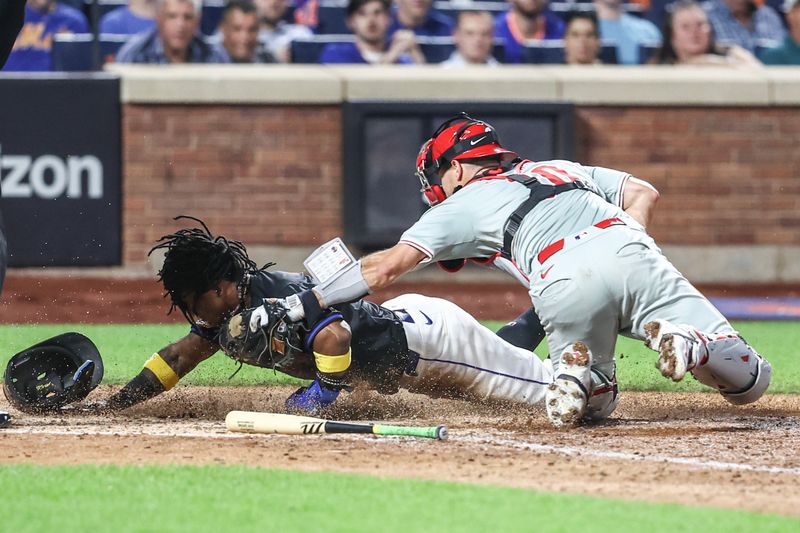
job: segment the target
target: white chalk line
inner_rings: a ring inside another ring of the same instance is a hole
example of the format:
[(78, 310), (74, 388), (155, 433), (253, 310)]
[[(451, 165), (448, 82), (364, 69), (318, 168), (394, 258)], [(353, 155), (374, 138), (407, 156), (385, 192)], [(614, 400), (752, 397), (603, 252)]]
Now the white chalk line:
[(696, 458), (659, 455), (643, 455), (627, 452), (575, 447), (540, 444), (508, 439), (479, 437), (480, 436), (455, 436), (452, 440), (477, 444), (499, 445), (519, 449), (570, 456), (578, 456), (644, 462), (677, 464), (712, 470), (729, 470), (800, 475), (800, 467), (782, 467), (763, 465), (756, 465), (745, 463), (736, 463), (708, 460)]
[[(475, 445), (488, 445), (568, 456), (577, 456), (628, 461), (675, 464), (710, 470), (726, 470), (781, 474), (800, 475), (800, 467), (783, 467), (707, 460), (698, 458), (661, 455), (642, 455), (634, 453), (578, 447), (562, 446), (533, 443), (506, 438), (471, 435), (454, 435), (450, 433), (449, 441)], [(223, 439), (262, 438), (276, 436), (241, 433), (215, 432), (211, 429), (204, 431), (166, 431), (143, 428), (134, 431), (104, 430), (80, 428), (66, 429), (27, 427), (29, 428), (9, 428), (0, 430), (0, 435), (13, 434), (72, 436), (118, 436), (122, 437), (141, 436), (190, 438)], [(395, 443), (408, 441), (408, 437), (380, 437), (375, 442)], [(340, 437), (358, 439), (360, 436), (336, 435)]]

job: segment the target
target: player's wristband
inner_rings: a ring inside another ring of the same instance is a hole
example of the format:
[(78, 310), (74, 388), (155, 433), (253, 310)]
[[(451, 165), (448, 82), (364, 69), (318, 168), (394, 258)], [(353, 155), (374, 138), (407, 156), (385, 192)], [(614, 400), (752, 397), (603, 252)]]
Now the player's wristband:
[(317, 324), (322, 317), (324, 310), (320, 305), (319, 301), (316, 294), (313, 290), (306, 290), (297, 295), (298, 299), (303, 311), (303, 316), (309, 328), (310, 328)]
[(314, 352), (314, 357), (317, 369), (323, 373), (339, 373), (347, 371), (349, 369), (351, 362), (351, 351), (349, 348), (346, 353), (341, 355), (332, 356)]
[(163, 386), (165, 391), (169, 390), (177, 384), (180, 379), (178, 375), (158, 353), (156, 353), (145, 363), (144, 367), (152, 372)]
[(363, 275), (361, 261), (357, 261), (333, 278), (315, 287), (314, 290), (320, 297), (323, 307), (327, 307), (341, 303), (351, 302), (361, 298), (371, 293), (371, 289)]

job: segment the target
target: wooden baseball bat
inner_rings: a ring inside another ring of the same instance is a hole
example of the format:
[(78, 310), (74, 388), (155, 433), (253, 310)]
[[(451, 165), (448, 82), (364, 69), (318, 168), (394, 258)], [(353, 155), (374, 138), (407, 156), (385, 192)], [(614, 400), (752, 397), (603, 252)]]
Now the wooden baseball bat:
[(271, 434), (302, 435), (332, 433), (362, 433), (366, 434), (422, 437), (443, 440), (447, 438), (447, 428), (443, 425), (431, 427), (415, 427), (366, 424), (332, 421), (312, 417), (283, 414), (240, 411), (230, 411), (226, 417), (226, 426), (229, 431), (237, 432)]

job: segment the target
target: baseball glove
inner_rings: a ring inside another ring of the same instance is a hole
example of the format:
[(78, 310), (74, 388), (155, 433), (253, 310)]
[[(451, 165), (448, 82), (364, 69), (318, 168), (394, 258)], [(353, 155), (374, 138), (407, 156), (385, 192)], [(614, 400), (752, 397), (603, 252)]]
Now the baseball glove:
[(300, 324), (288, 324), (284, 319), (285, 314), (269, 313), (270, 321), (253, 333), (249, 328), (250, 318), (256, 308), (250, 308), (232, 316), (220, 329), (217, 341), (220, 347), (226, 355), (242, 363), (284, 371), (296, 365), (295, 359), (302, 353), (302, 343), (299, 336)]

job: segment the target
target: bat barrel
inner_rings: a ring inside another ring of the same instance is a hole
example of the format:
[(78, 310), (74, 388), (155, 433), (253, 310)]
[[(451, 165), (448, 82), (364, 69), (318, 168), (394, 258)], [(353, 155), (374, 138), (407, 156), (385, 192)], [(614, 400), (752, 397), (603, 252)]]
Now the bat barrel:
[(443, 440), (447, 438), (447, 428), (443, 425), (428, 427), (395, 426), (375, 424), (328, 421), (317, 418), (283, 414), (240, 411), (230, 411), (226, 417), (226, 426), (228, 430), (236, 432), (268, 434), (300, 435), (334, 433), (355, 433), (391, 436), (407, 436), (429, 438)]
[(326, 421), (318, 418), (298, 416), (283, 414), (240, 411), (230, 411), (226, 417), (226, 426), (229, 431), (249, 433), (298, 435), (324, 433)]

